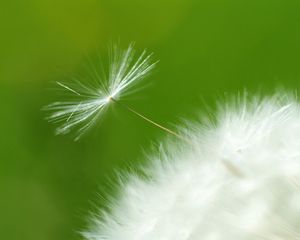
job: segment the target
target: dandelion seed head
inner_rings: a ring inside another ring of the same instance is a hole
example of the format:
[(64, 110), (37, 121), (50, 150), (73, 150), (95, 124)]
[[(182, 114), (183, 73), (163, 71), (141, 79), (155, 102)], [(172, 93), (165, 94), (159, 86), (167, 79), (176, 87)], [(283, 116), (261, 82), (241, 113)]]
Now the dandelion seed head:
[(230, 103), (221, 106), (216, 114), (214, 125), (204, 127), (199, 123), (186, 130), (187, 134), (193, 140), (193, 145), (173, 142), (166, 146), (162, 145), (149, 159), (151, 164), (143, 170), (143, 177), (132, 174), (128, 174), (127, 178), (121, 178), (118, 198), (108, 203), (109, 210), (93, 217), (90, 229), (82, 234), (88, 240), (190, 240), (222, 240), (226, 239), (235, 240), (300, 240), (300, 104), (296, 99), (281, 92), (277, 96), (262, 98), (256, 97), (243, 99), (238, 98)]
[(131, 43), (127, 49), (121, 49), (117, 46), (113, 46), (110, 52), (110, 61), (109, 63), (107, 77), (100, 74), (101, 69), (97, 69), (94, 65), (92, 68), (91, 75), (95, 83), (91, 84), (76, 79), (76, 80), (70, 83), (66, 83), (56, 82), (59, 86), (72, 95), (72, 100), (56, 102), (45, 107), (44, 109), (50, 112), (50, 113), (47, 119), (51, 122), (61, 124), (56, 130), (56, 134), (65, 134), (74, 129), (77, 135), (76, 140), (96, 123), (103, 114), (114, 98), (116, 100), (127, 95), (132, 88), (149, 74), (156, 64), (152, 59), (152, 54), (147, 54), (145, 50), (137, 56), (133, 48), (135, 44)]

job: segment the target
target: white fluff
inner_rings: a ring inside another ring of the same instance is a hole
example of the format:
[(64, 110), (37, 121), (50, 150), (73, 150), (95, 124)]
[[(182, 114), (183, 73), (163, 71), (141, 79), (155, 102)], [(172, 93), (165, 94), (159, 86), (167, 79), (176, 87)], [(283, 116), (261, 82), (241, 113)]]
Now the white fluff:
[(115, 200), (109, 203), (110, 211), (103, 211), (93, 219), (90, 229), (83, 234), (87, 240), (300, 240), (300, 106), (294, 97), (275, 96), (268, 98), (253, 98), (234, 101), (230, 104), (220, 107), (214, 121), (204, 126), (195, 125), (189, 129), (186, 137), (192, 140), (192, 145), (180, 143), (169, 143), (167, 147), (161, 147), (158, 153), (154, 154), (150, 159), (151, 165), (145, 170), (146, 177), (131, 175), (125, 181), (121, 181), (119, 197)]
[(71, 94), (73, 98), (66, 101), (52, 103), (43, 109), (51, 112), (47, 119), (51, 122), (60, 123), (62, 124), (56, 129), (56, 134), (65, 134), (74, 129), (77, 133), (77, 139), (95, 124), (112, 101), (118, 100), (126, 95), (137, 83), (148, 75), (157, 63), (152, 61), (152, 54), (147, 55), (145, 50), (136, 58), (134, 49), (133, 48), (134, 44), (132, 42), (127, 49), (119, 49), (116, 45), (112, 50), (110, 54), (110, 62), (107, 73), (107, 77), (101, 75), (101, 69), (92, 66), (89, 82), (83, 83), (77, 80), (67, 84), (58, 82), (58, 85)]

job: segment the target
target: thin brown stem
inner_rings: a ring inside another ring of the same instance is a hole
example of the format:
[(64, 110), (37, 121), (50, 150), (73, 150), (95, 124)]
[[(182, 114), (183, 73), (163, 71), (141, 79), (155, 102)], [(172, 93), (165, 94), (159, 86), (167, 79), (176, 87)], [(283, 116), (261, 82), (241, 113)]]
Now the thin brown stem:
[(185, 141), (186, 142), (191, 143), (191, 141), (180, 135), (176, 132), (162, 125), (157, 123), (145, 116), (135, 110), (127, 105), (123, 103), (122, 103), (114, 98), (111, 97), (110, 100), (116, 103), (120, 106), (121, 106), (125, 109), (129, 111), (139, 117), (156, 127), (157, 127), (166, 132), (180, 139)]

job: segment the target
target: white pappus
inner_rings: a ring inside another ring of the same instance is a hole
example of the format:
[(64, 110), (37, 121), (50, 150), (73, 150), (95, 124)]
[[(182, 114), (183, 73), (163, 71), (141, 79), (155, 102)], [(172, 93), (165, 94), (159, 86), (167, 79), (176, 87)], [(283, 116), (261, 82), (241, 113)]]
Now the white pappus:
[(100, 74), (100, 69), (93, 67), (91, 75), (95, 84), (84, 83), (78, 80), (75, 81), (68, 84), (59, 82), (57, 84), (73, 95), (74, 100), (71, 100), (53, 103), (43, 108), (51, 113), (47, 119), (51, 122), (62, 124), (56, 129), (56, 134), (64, 134), (69, 133), (72, 129), (76, 129), (77, 135), (76, 140), (90, 128), (90, 127), (94, 125), (110, 103), (118, 100), (125, 95), (141, 80), (147, 76), (157, 63), (152, 61), (152, 54), (147, 54), (145, 50), (135, 59), (135, 52), (133, 48), (134, 44), (132, 42), (127, 49), (122, 50), (115, 46), (112, 49), (110, 56), (110, 62), (107, 77)]

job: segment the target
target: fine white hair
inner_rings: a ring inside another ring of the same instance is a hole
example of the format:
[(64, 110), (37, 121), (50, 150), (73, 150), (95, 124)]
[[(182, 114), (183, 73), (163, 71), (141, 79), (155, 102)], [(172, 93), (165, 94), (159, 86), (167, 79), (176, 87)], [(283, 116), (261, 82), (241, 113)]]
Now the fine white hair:
[(50, 112), (50, 113), (47, 119), (51, 122), (60, 123), (60, 126), (56, 130), (56, 134), (64, 134), (68, 133), (73, 129), (76, 133), (76, 140), (96, 123), (105, 111), (112, 101), (118, 100), (128, 94), (129, 94), (133, 87), (149, 74), (156, 64), (152, 59), (152, 54), (147, 54), (146, 50), (142, 51), (141, 55), (137, 55), (134, 49), (134, 44), (132, 43), (125, 49), (121, 49), (116, 45), (111, 49), (109, 63), (106, 76), (100, 73), (105, 70), (93, 66), (90, 77), (94, 84), (77, 80), (69, 83), (65, 83), (57, 82), (58, 85), (72, 95), (71, 99), (53, 103), (45, 107), (44, 109)]
[(89, 240), (229, 240), (300, 240), (300, 106), (295, 97), (281, 93), (274, 96), (262, 98), (258, 97), (244, 97), (234, 100), (230, 100), (228, 104), (221, 104), (213, 120), (207, 124), (195, 124), (186, 130), (185, 138), (189, 139), (191, 144), (181, 143), (168, 143), (159, 148), (158, 152), (151, 155), (149, 166), (145, 168), (143, 176), (131, 173), (120, 181), (120, 191), (116, 199), (108, 202), (109, 210), (99, 212), (92, 218), (90, 228), (82, 234)]

